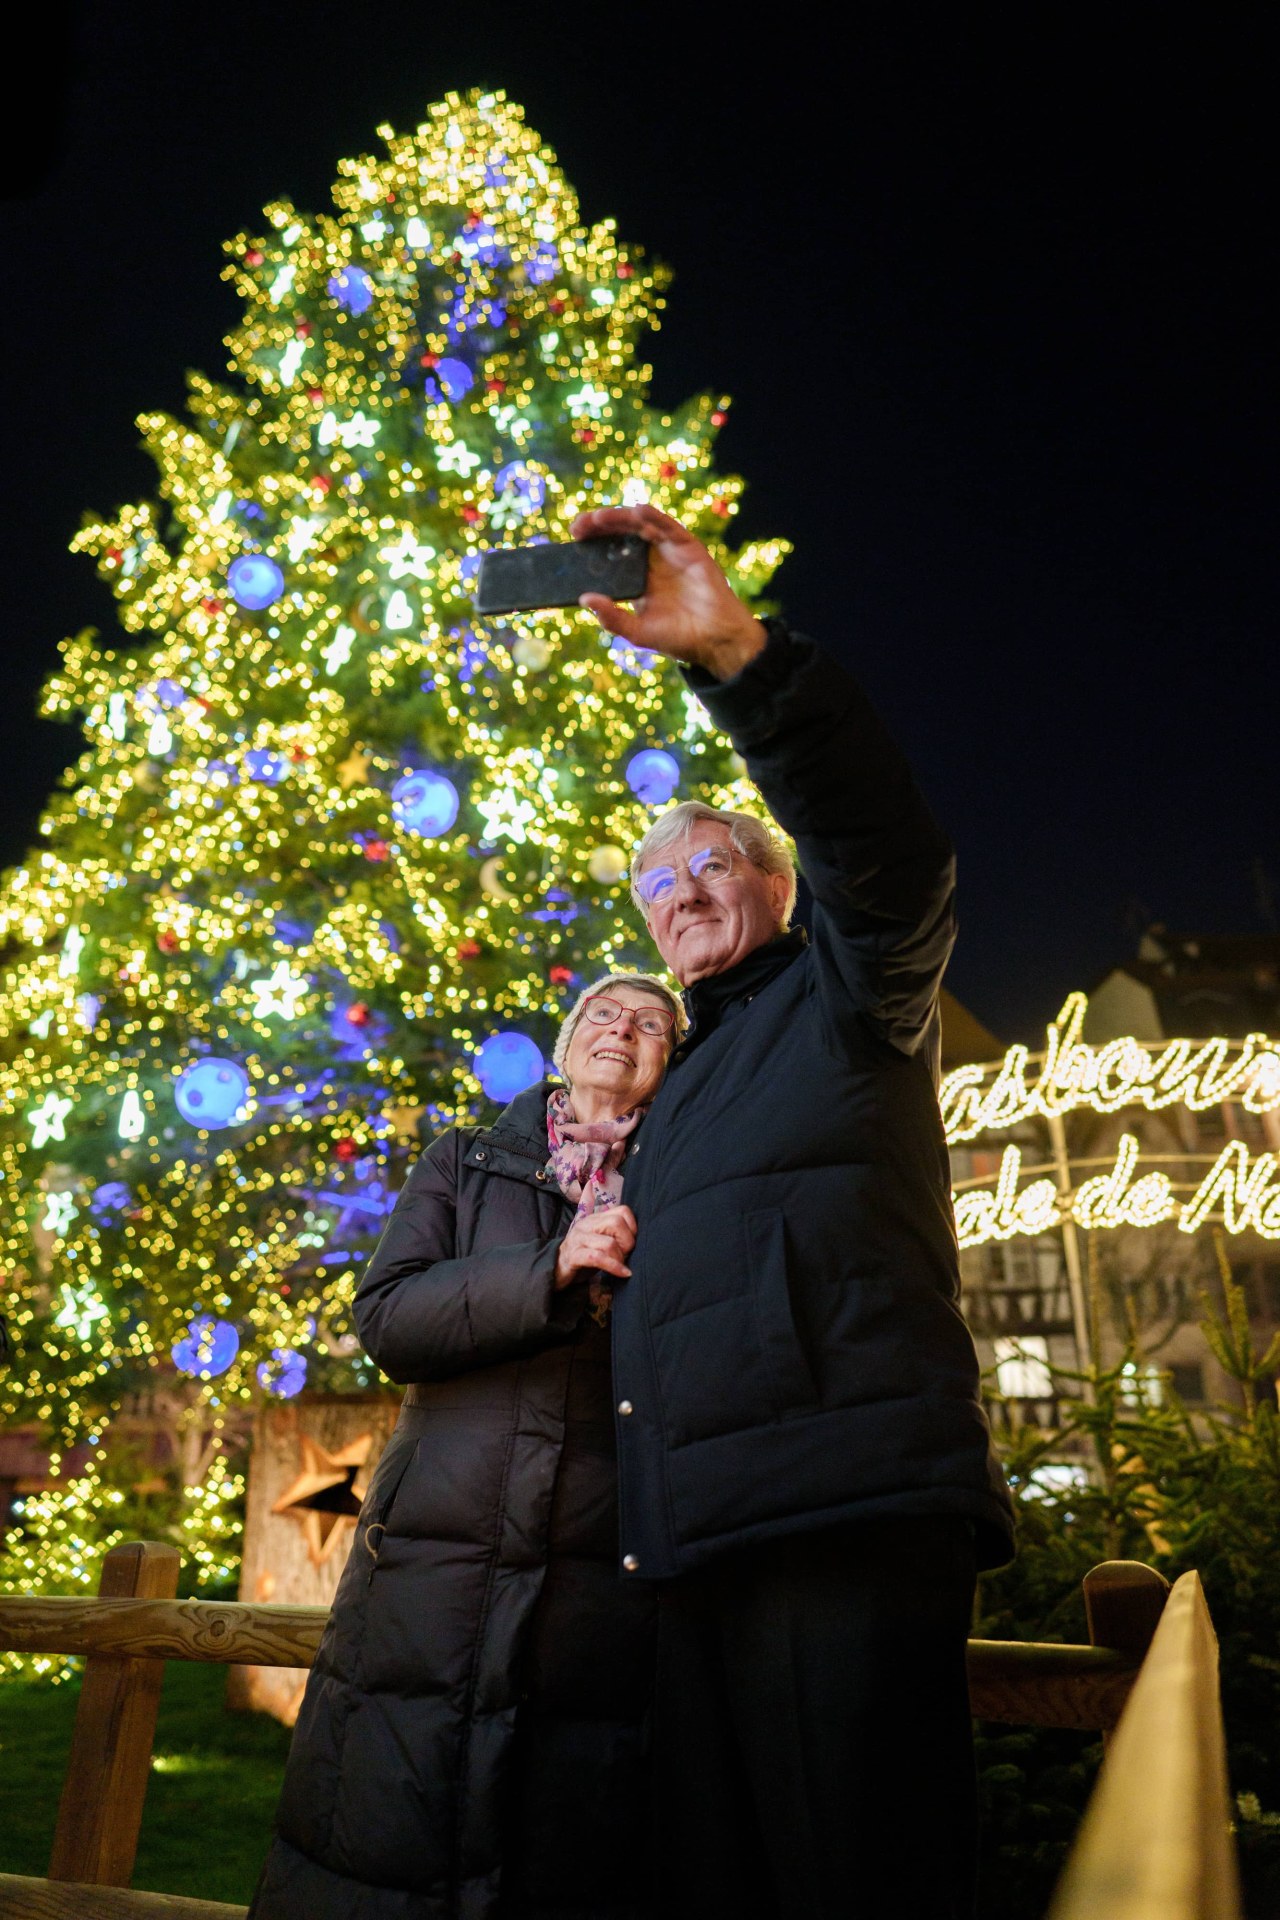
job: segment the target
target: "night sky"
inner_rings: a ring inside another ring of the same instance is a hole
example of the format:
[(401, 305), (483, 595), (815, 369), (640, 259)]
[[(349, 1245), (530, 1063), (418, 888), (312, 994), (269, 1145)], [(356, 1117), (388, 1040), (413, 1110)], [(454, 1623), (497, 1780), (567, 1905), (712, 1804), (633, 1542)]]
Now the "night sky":
[(40, 131), (5, 155), (3, 348), (7, 502), (0, 566), (10, 683), (0, 708), (6, 781), (0, 860), (20, 859), (76, 735), (32, 717), (59, 638), (91, 623), (111, 635), (114, 601), (89, 562), (64, 551), (83, 513), (151, 495), (155, 478), (132, 423), (143, 409), (180, 409), (187, 366), (221, 376), (238, 303), (219, 278), (220, 246), (277, 195), (326, 209), (338, 156), (377, 149), (376, 125), (412, 126), (446, 90), (503, 86), (557, 152), (590, 220), (605, 218), (676, 270), (664, 327), (652, 346), (659, 402), (709, 388), (735, 400), (719, 460), (750, 483), (740, 534), (785, 533), (797, 547), (777, 583), (787, 614), (859, 673), (907, 749), (960, 854), (962, 934), (948, 984), (1002, 1038), (1032, 1038), (1071, 988), (1093, 984), (1154, 920), (1188, 933), (1274, 928), (1280, 905), (1271, 475), (1275, 443), (1273, 261), (1271, 50), (1266, 10), (1137, 8), (1100, 10), (866, 8), (820, 29), (813, 9), (771, 10), (767, 32), (731, 9), (454, 8), (266, 4), (234, 14), (137, 1), (71, 18), (69, 49), (50, 43), (22, 80)]

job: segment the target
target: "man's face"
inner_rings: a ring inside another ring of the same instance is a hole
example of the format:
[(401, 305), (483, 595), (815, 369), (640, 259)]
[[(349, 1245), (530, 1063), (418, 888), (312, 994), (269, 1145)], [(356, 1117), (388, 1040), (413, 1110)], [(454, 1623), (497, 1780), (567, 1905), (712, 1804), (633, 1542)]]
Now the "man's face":
[(665, 963), (683, 986), (726, 971), (778, 933), (789, 887), (785, 875), (766, 875), (742, 855), (733, 852), (731, 873), (713, 886), (701, 880), (688, 869), (696, 853), (713, 846), (732, 850), (726, 828), (718, 823), (702, 820), (694, 825), (685, 839), (647, 858), (643, 872), (666, 866), (675, 870), (674, 890), (646, 910), (647, 925)]

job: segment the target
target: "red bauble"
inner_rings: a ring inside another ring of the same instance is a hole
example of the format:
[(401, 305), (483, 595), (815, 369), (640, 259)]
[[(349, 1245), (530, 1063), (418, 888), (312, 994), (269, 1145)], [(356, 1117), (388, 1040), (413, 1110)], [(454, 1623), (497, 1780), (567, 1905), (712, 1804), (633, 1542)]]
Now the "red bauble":
[(334, 1154), (337, 1159), (346, 1162), (354, 1160), (358, 1155), (360, 1150), (358, 1144), (352, 1136), (344, 1136), (336, 1141), (334, 1147)]
[(461, 510), (461, 517), (467, 525), (475, 525), (482, 517), (480, 511), (473, 506), (464, 506)]
[(262, 264), (264, 257), (263, 253), (257, 248), (251, 248), (246, 251), (243, 257), (245, 265), (251, 268), (256, 268)]
[(558, 964), (549, 970), (549, 979), (552, 985), (561, 986), (570, 984), (574, 977), (572, 969)]
[(114, 565), (118, 565), (121, 561), (123, 557), (123, 550), (117, 547), (113, 547), (106, 550), (104, 556), (104, 560), (109, 564)]
[(617, 277), (624, 280), (633, 277), (635, 270), (633, 266), (627, 262), (620, 262), (617, 268)]
[(434, 353), (425, 353), (420, 358), (419, 364), (423, 367), (429, 369), (433, 368), (439, 364), (440, 356)]
[(325, 473), (319, 473), (312, 476), (309, 484), (312, 490), (325, 494), (329, 492), (333, 484), (331, 476)]
[(380, 839), (372, 839), (365, 844), (364, 853), (367, 860), (374, 862), (382, 862), (388, 860), (390, 851), (388, 843)]
[(505, 392), (507, 383), (502, 379), (493, 379), (486, 381), (485, 386), (487, 392), (494, 393), (500, 393)]
[(313, 324), (304, 319), (298, 321), (295, 326), (295, 335), (302, 338), (309, 338), (313, 331)]
[(577, 431), (573, 437), (583, 445), (589, 446), (593, 445), (597, 437), (594, 429), (586, 428)]
[(346, 1009), (345, 1018), (347, 1022), (358, 1028), (366, 1026), (370, 1019), (370, 1010), (368, 1004), (359, 1000)]
[(202, 610), (211, 615), (223, 610), (224, 602), (216, 596), (205, 596), (200, 603)]
[(163, 953), (172, 953), (178, 951), (180, 943), (177, 935), (170, 930), (162, 930), (157, 936), (156, 944)]
[(318, 404), (322, 401), (324, 397), (322, 389), (313, 387), (306, 390), (306, 398), (314, 404)]
[(723, 497), (716, 497), (711, 503), (711, 510), (718, 516), (723, 518), (728, 517), (730, 510), (730, 503)]
[(561, 315), (565, 310), (566, 302), (562, 299), (553, 299), (548, 302), (548, 310), (554, 315)]
[(660, 477), (664, 479), (669, 479), (675, 477), (679, 470), (677, 464), (673, 462), (663, 462), (659, 469)]
[(727, 412), (720, 410), (715, 410), (710, 417), (710, 423), (715, 427), (720, 427), (724, 425), (727, 419)]
[(456, 953), (459, 961), (468, 962), (480, 957), (482, 949), (479, 943), (470, 939), (459, 942), (456, 948)]
[(296, 763), (298, 763), (308, 758), (307, 751), (299, 746), (295, 745), (288, 749), (290, 759)]

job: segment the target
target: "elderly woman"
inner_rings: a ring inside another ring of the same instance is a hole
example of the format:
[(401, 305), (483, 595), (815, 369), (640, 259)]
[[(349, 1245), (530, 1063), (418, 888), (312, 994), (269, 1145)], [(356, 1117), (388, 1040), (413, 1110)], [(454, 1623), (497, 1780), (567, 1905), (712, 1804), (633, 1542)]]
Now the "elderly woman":
[(621, 1200), (623, 1157), (660, 1083), (685, 1019), (679, 999), (653, 976), (618, 973), (589, 987), (567, 1017), (555, 1055), (566, 1089), (545, 1082), (520, 1093), (490, 1128), (457, 1128), (438, 1137), (414, 1167), (355, 1299), (355, 1319), (368, 1353), (407, 1391), (397, 1427), (374, 1475), (297, 1725), (273, 1843), (251, 1911), (257, 1920), (621, 1920), (646, 1913), (647, 1806), (644, 1732), (652, 1658), (652, 1596), (622, 1588), (617, 1572), (616, 1462), (608, 1323), (611, 1284), (626, 1279), (636, 1221)]

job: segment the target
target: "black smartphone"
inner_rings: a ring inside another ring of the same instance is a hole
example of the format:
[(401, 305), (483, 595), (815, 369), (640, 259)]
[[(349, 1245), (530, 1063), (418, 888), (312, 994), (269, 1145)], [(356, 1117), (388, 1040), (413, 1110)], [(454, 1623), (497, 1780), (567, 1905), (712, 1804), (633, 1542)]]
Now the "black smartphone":
[(625, 534), (486, 551), (481, 557), (475, 597), (476, 610), (482, 614), (497, 614), (577, 605), (581, 593), (598, 592), (616, 601), (632, 601), (645, 592), (648, 569), (648, 543), (636, 534)]

